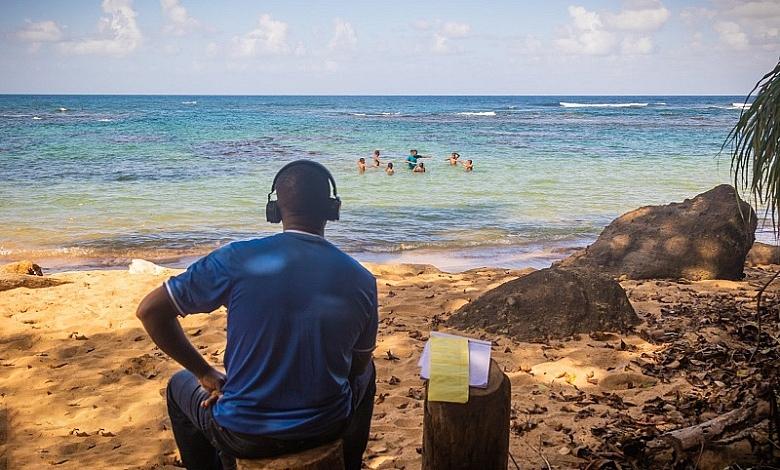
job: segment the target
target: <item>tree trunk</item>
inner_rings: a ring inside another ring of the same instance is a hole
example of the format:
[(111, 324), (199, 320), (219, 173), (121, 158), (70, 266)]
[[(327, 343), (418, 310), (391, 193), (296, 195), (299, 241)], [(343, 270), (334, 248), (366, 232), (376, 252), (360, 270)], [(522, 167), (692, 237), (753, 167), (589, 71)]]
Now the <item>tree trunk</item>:
[(237, 466), (238, 470), (343, 470), (344, 466), (342, 441), (339, 440), (308, 450), (293, 454), (288, 454), (270, 458), (262, 459), (237, 459)]
[(427, 398), (427, 384), (424, 411), (424, 428), (422, 454), (422, 470), (457, 469), (506, 470), (508, 461), (510, 409), (511, 405), (511, 385), (508, 378), (495, 361), (491, 360), (488, 384), (486, 389), (470, 387), (468, 403), (463, 404), (440, 402), (429, 402)]

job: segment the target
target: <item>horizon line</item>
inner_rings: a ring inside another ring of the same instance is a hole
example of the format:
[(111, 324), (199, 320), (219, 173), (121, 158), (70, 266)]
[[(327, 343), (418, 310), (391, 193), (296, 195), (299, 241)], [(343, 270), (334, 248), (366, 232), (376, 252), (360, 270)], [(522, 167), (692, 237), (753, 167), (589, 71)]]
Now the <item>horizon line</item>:
[(750, 97), (740, 93), (726, 94), (722, 93), (684, 94), (669, 93), (663, 94), (413, 94), (358, 94), (292, 93), (264, 94), (204, 93), (72, 93), (0, 92), (0, 96), (165, 96), (196, 97), (200, 96), (209, 97), (730, 97), (739, 96)]

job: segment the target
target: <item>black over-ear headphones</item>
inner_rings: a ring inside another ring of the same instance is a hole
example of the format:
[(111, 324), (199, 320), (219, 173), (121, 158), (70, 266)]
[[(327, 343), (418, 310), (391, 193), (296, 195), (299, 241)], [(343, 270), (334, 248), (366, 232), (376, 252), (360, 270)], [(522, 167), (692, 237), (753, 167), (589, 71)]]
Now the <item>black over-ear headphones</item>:
[(337, 189), (335, 181), (332, 175), (324, 165), (314, 161), (301, 159), (303, 160), (297, 160), (287, 164), (278, 171), (272, 183), (271, 190), (268, 195), (268, 199), (266, 207), (266, 218), (268, 222), (275, 223), (281, 222), (282, 218), (277, 201), (270, 199), (275, 192), (278, 179), (286, 170), (294, 166), (301, 165), (306, 165), (317, 169), (327, 176), (333, 191), (333, 196), (329, 198), (325, 216), (326, 220), (331, 221), (335, 221), (339, 220), (339, 214), (341, 205), (341, 201), (337, 193)]

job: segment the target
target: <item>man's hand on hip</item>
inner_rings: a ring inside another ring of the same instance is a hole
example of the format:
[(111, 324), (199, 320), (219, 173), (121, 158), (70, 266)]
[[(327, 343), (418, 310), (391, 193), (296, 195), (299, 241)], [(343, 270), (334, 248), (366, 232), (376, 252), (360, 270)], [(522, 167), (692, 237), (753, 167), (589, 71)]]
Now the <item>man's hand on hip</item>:
[(222, 388), (225, 382), (226, 378), (225, 374), (212, 367), (204, 374), (198, 377), (199, 382), (204, 389), (210, 393), (210, 397), (200, 403), (202, 407), (206, 408), (216, 402), (222, 394)]

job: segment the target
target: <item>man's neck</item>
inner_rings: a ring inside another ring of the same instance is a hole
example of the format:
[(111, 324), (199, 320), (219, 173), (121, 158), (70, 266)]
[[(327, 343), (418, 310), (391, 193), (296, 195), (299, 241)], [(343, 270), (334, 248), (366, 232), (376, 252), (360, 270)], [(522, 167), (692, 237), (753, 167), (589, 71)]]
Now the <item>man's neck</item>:
[(310, 227), (303, 226), (295, 224), (283, 224), (283, 231), (288, 232), (288, 231), (295, 232), (300, 232), (309, 234), (319, 236), (324, 238), (324, 227), (317, 229)]

